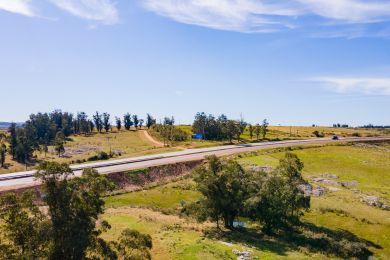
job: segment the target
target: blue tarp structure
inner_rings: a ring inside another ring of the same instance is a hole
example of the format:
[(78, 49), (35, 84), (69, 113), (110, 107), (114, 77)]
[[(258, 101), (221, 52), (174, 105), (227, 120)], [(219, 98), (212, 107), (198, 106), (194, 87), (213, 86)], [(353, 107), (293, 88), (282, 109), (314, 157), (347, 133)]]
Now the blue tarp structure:
[(203, 134), (193, 134), (192, 137), (192, 139), (198, 140), (202, 140), (203, 138)]

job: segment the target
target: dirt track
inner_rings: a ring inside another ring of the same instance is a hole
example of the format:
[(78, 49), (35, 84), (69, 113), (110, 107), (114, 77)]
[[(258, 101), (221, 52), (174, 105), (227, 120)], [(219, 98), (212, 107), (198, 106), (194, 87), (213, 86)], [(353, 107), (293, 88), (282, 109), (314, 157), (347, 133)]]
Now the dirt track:
[(164, 144), (161, 142), (155, 139), (149, 134), (147, 130), (141, 130), (143, 133), (145, 138), (152, 143), (157, 147), (164, 147)]

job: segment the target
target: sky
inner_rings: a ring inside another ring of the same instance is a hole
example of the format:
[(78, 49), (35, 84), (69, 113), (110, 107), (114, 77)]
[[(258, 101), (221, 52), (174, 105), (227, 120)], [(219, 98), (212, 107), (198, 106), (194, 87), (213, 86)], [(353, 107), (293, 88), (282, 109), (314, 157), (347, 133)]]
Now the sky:
[(345, 123), (356, 126), (365, 124), (390, 125), (390, 0), (384, 0), (140, 0), (0, 0), (0, 121), (25, 121), (31, 113), (51, 111), (57, 109), (73, 112), (84, 111), (91, 115), (94, 111), (108, 112), (114, 117), (128, 112), (142, 116), (148, 113), (159, 119), (165, 116), (174, 116), (177, 123), (191, 123), (196, 112), (205, 112), (217, 115), (223, 113), (234, 119), (242, 117), (252, 124), (267, 118), (273, 125), (331, 125), (335, 123)]

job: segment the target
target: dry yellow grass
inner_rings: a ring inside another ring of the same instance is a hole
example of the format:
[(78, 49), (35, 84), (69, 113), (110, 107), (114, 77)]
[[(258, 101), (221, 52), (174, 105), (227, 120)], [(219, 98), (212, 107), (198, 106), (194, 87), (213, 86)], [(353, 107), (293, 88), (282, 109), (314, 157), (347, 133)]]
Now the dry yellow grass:
[(322, 133), (326, 136), (338, 135), (341, 136), (351, 136), (355, 135), (364, 136), (373, 136), (390, 135), (390, 129), (377, 129), (355, 128), (342, 128), (324, 127), (318, 126), (314, 127), (298, 126), (270, 126), (269, 129), (270, 131), (269, 136), (279, 136), (279, 138), (286, 137), (312, 137), (314, 131), (319, 131), (317, 132)]

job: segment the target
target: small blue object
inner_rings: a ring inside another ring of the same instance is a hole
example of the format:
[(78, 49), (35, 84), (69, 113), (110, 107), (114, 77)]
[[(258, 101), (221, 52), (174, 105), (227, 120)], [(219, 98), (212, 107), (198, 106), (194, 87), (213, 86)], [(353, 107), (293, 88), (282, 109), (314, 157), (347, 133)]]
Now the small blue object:
[(203, 134), (193, 134), (192, 137), (192, 139), (198, 140), (202, 140), (203, 138)]

